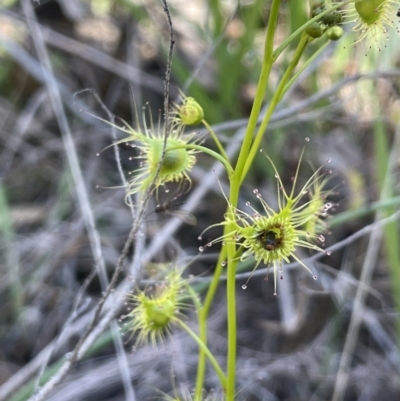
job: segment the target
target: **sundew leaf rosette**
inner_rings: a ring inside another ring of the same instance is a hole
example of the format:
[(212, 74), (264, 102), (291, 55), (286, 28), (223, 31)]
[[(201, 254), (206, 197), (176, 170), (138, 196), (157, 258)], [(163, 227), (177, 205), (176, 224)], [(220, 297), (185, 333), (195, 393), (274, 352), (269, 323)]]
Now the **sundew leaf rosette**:
[[(242, 262), (253, 256), (256, 262), (255, 269), (262, 263), (273, 267), (274, 275), (274, 292), (276, 296), (276, 286), (278, 274), (283, 278), (283, 262), (290, 263), (291, 258), (295, 260), (306, 269), (311, 272), (309, 268), (300, 260), (296, 253), (297, 247), (312, 249), (318, 251), (324, 251), (316, 242), (323, 243), (325, 239), (321, 232), (324, 231), (326, 225), (324, 219), (332, 206), (332, 202), (326, 202), (329, 191), (324, 189), (329, 178), (331, 171), (321, 175), (322, 167), (315, 171), (299, 191), (295, 191), (302, 157), (302, 152), (293, 181), (292, 187), (289, 193), (284, 189), (282, 181), (276, 168), (272, 161), (268, 158), (274, 169), (277, 182), (278, 196), (278, 210), (276, 211), (269, 206), (256, 188), (254, 193), (262, 205), (263, 213), (259, 212), (251, 206), (250, 202), (245, 203), (252, 212), (248, 213), (229, 204), (229, 210), (225, 216), (225, 221), (216, 225), (233, 225), (235, 229), (208, 243), (207, 247), (220, 241), (224, 244), (233, 242), (238, 248), (237, 256)], [(200, 247), (200, 252), (205, 248)], [(314, 275), (314, 279), (318, 278)]]
[(171, 331), (171, 325), (181, 318), (180, 310), (188, 306), (182, 301), (188, 296), (185, 290), (187, 283), (181, 276), (180, 272), (173, 270), (166, 277), (162, 283), (144, 291), (140, 291), (135, 294), (128, 294), (126, 298), (128, 305), (132, 305), (132, 309), (125, 315), (120, 318), (120, 320), (131, 334), (137, 334), (136, 345), (150, 342), (155, 347), (158, 341), (164, 342), (165, 336)]
[(117, 127), (130, 135), (127, 138), (117, 141), (117, 144), (126, 143), (138, 150), (138, 155), (129, 158), (139, 160), (139, 168), (131, 172), (132, 178), (129, 180), (127, 188), (126, 201), (129, 202), (129, 197), (134, 194), (146, 190), (153, 183), (155, 189), (168, 183), (175, 182), (182, 184), (185, 179), (191, 186), (191, 180), (188, 174), (196, 162), (195, 154), (199, 151), (185, 146), (199, 143), (201, 139), (195, 139), (195, 132), (186, 136), (183, 132), (183, 127), (177, 126), (169, 132), (166, 142), (165, 155), (158, 176), (154, 182), (158, 166), (162, 158), (165, 138), (164, 134), (159, 126), (156, 131), (152, 123), (150, 130), (145, 123), (143, 131), (136, 131), (125, 122), (123, 127)]

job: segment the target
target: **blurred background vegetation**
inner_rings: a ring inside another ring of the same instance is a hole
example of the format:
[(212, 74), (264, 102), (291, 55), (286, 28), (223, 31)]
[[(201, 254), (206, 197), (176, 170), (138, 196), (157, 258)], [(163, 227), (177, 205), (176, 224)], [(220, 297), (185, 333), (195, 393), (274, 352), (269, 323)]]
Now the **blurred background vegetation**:
[[(263, 150), (272, 158), (286, 184), (290, 185), (306, 135), (312, 139), (305, 152), (302, 170), (305, 179), (313, 169), (330, 160), (335, 207), (325, 245), (341, 244), (331, 256), (307, 263), (320, 279), (315, 283), (304, 269), (288, 268), (279, 284), (278, 297), (273, 297), (273, 282), (265, 280), (266, 272), (251, 278), (245, 291), (240, 288), (247, 278), (238, 279), (238, 400), (331, 400), (342, 352), (349, 337), (357, 340), (350, 356), (346, 400), (400, 400), (400, 321), (400, 262), (397, 218), (383, 228), (382, 239), (378, 226), (369, 225), (398, 211), (399, 191), (400, 48), (399, 33), (393, 29), (383, 51), (370, 50), (366, 57), (363, 45), (351, 46), (354, 37), (348, 25), (343, 39), (333, 44), (306, 70), (281, 103), (265, 136)], [(0, 399), (4, 401), (25, 401), (42, 380), (54, 373), (83, 331), (95, 303), (101, 295), (100, 281), (95, 277), (82, 289), (96, 262), (76, 181), (72, 175), (68, 146), (56, 118), (42, 66), (22, 5), (14, 0), (0, 0), (0, 296)], [(89, 92), (73, 96), (86, 87), (95, 90), (111, 112), (136, 126), (135, 107), (141, 121), (141, 107), (149, 102), (155, 121), (163, 104), (163, 81), (169, 37), (163, 6), (156, 0), (45, 0), (32, 3), (53, 69), (55, 82), (59, 89), (100, 241), (107, 272), (110, 277), (131, 227), (130, 209), (124, 204), (124, 188), (103, 189), (121, 185), (112, 149), (101, 150), (113, 142), (109, 126), (91, 117), (86, 110), (107, 120), (107, 116)], [(227, 146), (238, 145), (250, 111), (260, 70), (269, 5), (268, 1), (198, 0), (169, 0), (176, 42), (172, 66), (171, 97), (177, 101), (179, 88), (202, 104), (206, 118)], [(149, 211), (144, 250), (153, 254), (142, 267), (144, 279), (154, 274), (163, 264), (181, 260), (185, 263), (197, 254), (200, 231), (222, 219), (226, 205), (213, 175), (213, 161), (201, 154), (192, 174), (193, 190), (183, 197), (198, 219), (197, 227), (178, 224), (166, 232), (171, 218), (157, 219)], [(146, 346), (132, 350), (132, 340), (126, 344), (127, 374), (137, 400), (152, 399), (193, 387), (197, 350), (190, 338), (177, 332), (156, 349)], [(110, 333), (107, 329), (92, 349), (47, 400), (130, 400)], [(254, 197), (252, 190), (257, 187), (272, 206), (276, 203), (276, 186), (270, 164), (260, 155), (242, 188), (241, 204)], [(308, 20), (308, 3), (292, 0), (282, 3), (276, 44)], [(225, 351), (225, 308), (223, 287), (210, 319), (211, 349), (223, 365)], [(209, 251), (189, 267), (189, 274), (205, 276), (211, 273), (217, 255)], [(371, 277), (361, 314), (354, 306), (359, 280), (366, 268)], [(290, 48), (278, 59), (271, 76), (270, 94), (293, 53)], [(121, 146), (122, 163), (126, 172), (135, 168), (131, 150)], [(216, 378), (210, 368), (206, 391), (218, 390)], [(349, 323), (355, 312), (360, 320), (360, 332), (349, 331)], [(195, 285), (200, 293), (207, 284), (206, 278)], [(197, 320), (188, 312), (187, 320), (195, 329)], [(164, 232), (155, 245), (152, 237)], [(212, 239), (220, 232), (209, 231)], [(79, 308), (73, 307), (79, 294)]]

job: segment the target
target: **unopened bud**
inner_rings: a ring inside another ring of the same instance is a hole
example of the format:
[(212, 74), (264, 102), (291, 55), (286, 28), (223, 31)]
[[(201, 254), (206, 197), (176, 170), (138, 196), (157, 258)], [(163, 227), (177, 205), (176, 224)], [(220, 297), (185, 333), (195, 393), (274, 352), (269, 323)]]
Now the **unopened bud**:
[(332, 27), (331, 27), (326, 31), (327, 35), (328, 38), (333, 41), (339, 40), (343, 35), (344, 32), (342, 28), (338, 26), (334, 26)]
[(311, 37), (314, 38), (318, 38), (322, 36), (323, 32), (321, 27), (319, 23), (318, 22), (314, 22), (309, 26), (307, 27), (305, 32)]

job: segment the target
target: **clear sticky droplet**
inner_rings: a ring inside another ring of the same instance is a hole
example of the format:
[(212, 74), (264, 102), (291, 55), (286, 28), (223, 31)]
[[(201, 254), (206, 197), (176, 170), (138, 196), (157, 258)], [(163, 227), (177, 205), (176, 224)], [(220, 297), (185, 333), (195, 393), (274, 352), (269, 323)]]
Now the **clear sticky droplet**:
[(247, 289), (247, 285), (245, 284), (243, 284), (242, 287), (243, 290), (246, 290)]
[(246, 203), (246, 206), (250, 206), (250, 202), (248, 200)]
[(306, 142), (309, 142), (310, 140), (309, 136), (308, 138), (307, 136), (305, 139)]
[(315, 275), (313, 275), (313, 279), (316, 280), (317, 280), (317, 276)]
[(204, 249), (201, 245), (199, 248), (200, 253), (201, 252), (205, 251), (204, 250)]

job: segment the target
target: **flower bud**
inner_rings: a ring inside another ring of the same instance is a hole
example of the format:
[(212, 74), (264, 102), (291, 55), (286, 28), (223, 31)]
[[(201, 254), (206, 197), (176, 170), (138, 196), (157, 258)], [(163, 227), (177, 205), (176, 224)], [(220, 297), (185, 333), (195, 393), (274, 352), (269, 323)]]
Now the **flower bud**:
[(325, 25), (330, 26), (337, 24), (341, 22), (343, 18), (341, 13), (340, 12), (336, 10), (332, 10), (332, 11), (328, 13), (322, 17), (322, 21)]
[(318, 22), (314, 22), (309, 26), (307, 27), (305, 32), (311, 37), (314, 38), (318, 38), (322, 36), (323, 32), (321, 27), (319, 23)]
[(182, 105), (177, 107), (177, 114), (183, 125), (196, 125), (200, 123), (204, 118), (204, 113), (202, 108), (199, 104), (195, 99), (191, 97), (186, 97)]
[(344, 32), (342, 28), (338, 26), (334, 26), (332, 27), (331, 27), (326, 31), (327, 35), (328, 38), (333, 41), (339, 40), (343, 35)]

